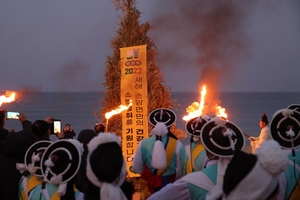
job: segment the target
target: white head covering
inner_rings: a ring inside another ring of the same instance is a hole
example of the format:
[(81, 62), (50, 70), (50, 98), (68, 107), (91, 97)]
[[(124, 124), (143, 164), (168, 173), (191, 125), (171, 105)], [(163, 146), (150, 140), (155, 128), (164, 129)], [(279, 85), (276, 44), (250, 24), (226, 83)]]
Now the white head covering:
[(105, 134), (100, 134), (92, 139), (88, 144), (89, 153), (88, 154), (87, 163), (87, 167), (86, 171), (88, 179), (96, 186), (100, 188), (100, 199), (111, 200), (125, 200), (127, 199), (120, 187), (123, 183), (125, 181), (126, 175), (126, 167), (125, 160), (123, 160), (123, 163), (120, 175), (116, 179), (116, 180), (110, 183), (100, 181), (94, 173), (91, 167), (90, 158), (96, 148), (100, 145), (107, 143), (114, 142), (120, 145), (120, 140), (115, 134), (111, 133), (103, 133)]
[[(167, 163), (166, 152), (163, 144), (159, 138), (155, 143), (153, 148), (151, 164), (153, 168), (158, 169), (162, 169), (166, 167)], [(157, 122), (157, 123), (153, 129), (151, 130), (150, 135), (163, 136), (167, 135), (168, 131), (167, 126), (162, 122)]]
[(166, 167), (167, 163), (167, 158), (165, 149), (163, 144), (161, 141), (161, 137), (167, 135), (169, 131), (168, 132), (168, 127), (175, 123), (176, 119), (176, 115), (172, 110), (164, 108), (160, 108), (153, 110), (150, 114), (148, 118), (150, 124), (154, 126), (155, 127), (151, 130), (150, 135), (155, 135), (157, 139), (155, 143), (153, 148), (151, 164), (154, 169), (163, 169)]
[(58, 192), (57, 190), (59, 196), (64, 196), (66, 192), (68, 182), (76, 175), (80, 167), (81, 160), (81, 156), (83, 151), (83, 144), (78, 141), (74, 139), (62, 139), (54, 142), (49, 145), (43, 154), (41, 162), (42, 173), (44, 177), (44, 181), (47, 181), (53, 184), (58, 185)]
[(211, 191), (208, 194), (206, 198), (208, 200), (213, 200), (217, 199), (222, 196), (222, 200), (233, 200), (237, 199), (241, 200), (256, 199), (267, 199), (275, 190), (278, 184), (278, 175), (286, 169), (288, 164), (288, 159), (286, 155), (277, 142), (273, 140), (268, 140), (263, 142), (259, 149), (257, 149), (257, 155), (249, 154), (239, 151), (235, 155), (229, 164), (226, 170), (224, 178), (223, 187), (217, 186)]

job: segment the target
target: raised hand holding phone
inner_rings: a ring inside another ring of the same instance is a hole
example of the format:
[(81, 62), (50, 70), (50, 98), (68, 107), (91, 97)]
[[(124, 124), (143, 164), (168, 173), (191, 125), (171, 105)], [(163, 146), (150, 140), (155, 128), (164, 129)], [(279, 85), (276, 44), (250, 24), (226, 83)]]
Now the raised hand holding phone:
[(6, 118), (9, 119), (19, 119), (19, 117), (20, 113), (18, 112), (7, 111), (6, 114)]
[(19, 112), (18, 118), (20, 122), (21, 121), (22, 122), (27, 120), (27, 118), (23, 113)]
[(61, 133), (61, 121), (59, 120), (55, 120), (53, 121), (54, 129), (54, 134), (58, 134)]

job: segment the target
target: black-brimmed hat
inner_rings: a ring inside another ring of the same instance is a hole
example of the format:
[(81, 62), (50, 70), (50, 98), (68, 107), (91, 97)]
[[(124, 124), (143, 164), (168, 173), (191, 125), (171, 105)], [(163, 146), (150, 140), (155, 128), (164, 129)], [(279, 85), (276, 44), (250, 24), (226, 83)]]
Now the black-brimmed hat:
[(206, 197), (207, 200), (224, 199), (230, 200), (243, 199), (269, 199), (278, 191), (278, 175), (285, 171), (288, 166), (288, 158), (277, 142), (273, 140), (267, 140), (261, 144), (261, 146), (257, 149), (256, 154), (248, 154), (242, 151), (237, 151), (234, 155), (229, 163), (226, 167), (225, 173), (223, 178), (222, 187), (216, 185)]
[(281, 109), (276, 112), (275, 112), (271, 121), (270, 130), (271, 128), (271, 134), (274, 140), (275, 140), (279, 143), (281, 147), (283, 147), (287, 149), (294, 149), (300, 145), (300, 113), (294, 110), (290, 109)]
[(286, 108), (294, 110), (298, 112), (300, 112), (300, 104), (292, 104), (290, 105)]
[(175, 122), (177, 118), (175, 113), (172, 110), (164, 108), (158, 108), (151, 112), (148, 119), (151, 125), (155, 126), (157, 123), (158, 122), (162, 122), (168, 127), (170, 127)]
[(242, 132), (238, 126), (231, 122), (230, 122), (218, 117), (217, 117), (213, 119), (212, 119), (205, 124), (202, 129), (202, 131), (200, 135), (201, 140), (206, 149), (213, 154), (222, 157), (231, 157), (235, 152), (236, 151), (241, 150), (244, 146), (244, 137)]
[(40, 163), (42, 156), (43, 153), (46, 149), (51, 143), (52, 142), (47, 140), (43, 140), (41, 141), (35, 142), (34, 144), (30, 146), (26, 152), (24, 159), (24, 163), (28, 171), (32, 174), (38, 177), (43, 177), (43, 175), (41, 169), (41, 165)]
[[(42, 165), (41, 167), (43, 176), (51, 183), (59, 185), (67, 182), (71, 180), (75, 176), (79, 169), (81, 161), (81, 155), (84, 147), (79, 148), (75, 143), (75, 139), (62, 139), (54, 142), (50, 145), (48, 147), (45, 151), (41, 160)], [(55, 158), (53, 161), (53, 156)]]
[(203, 127), (209, 119), (201, 116), (193, 118), (188, 121), (187, 122), (185, 126), (187, 132), (193, 136), (200, 137), (200, 134)]

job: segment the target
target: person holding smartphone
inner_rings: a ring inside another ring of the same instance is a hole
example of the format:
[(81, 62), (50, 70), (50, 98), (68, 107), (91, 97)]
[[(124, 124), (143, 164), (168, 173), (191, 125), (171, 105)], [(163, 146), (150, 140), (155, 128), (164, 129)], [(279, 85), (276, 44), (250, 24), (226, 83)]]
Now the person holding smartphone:
[(66, 124), (63, 130), (64, 134), (64, 139), (73, 139), (74, 136), (76, 136), (76, 134), (71, 127), (71, 125), (70, 124)]
[(0, 155), (2, 154), (3, 150), (3, 144), (9, 132), (8, 130), (4, 128), (6, 117), (6, 112), (3, 110), (1, 110), (0, 113)]

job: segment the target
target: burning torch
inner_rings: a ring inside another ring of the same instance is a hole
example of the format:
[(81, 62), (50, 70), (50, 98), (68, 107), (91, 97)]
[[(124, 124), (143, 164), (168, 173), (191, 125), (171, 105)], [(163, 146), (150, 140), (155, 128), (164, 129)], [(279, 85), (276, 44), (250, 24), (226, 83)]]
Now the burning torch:
[(109, 112), (105, 113), (106, 123), (106, 132), (108, 132), (108, 122), (109, 118), (116, 114), (118, 114), (125, 110), (127, 110), (131, 105), (132, 107), (132, 100), (130, 100), (130, 102), (128, 106), (121, 105), (116, 109)]

